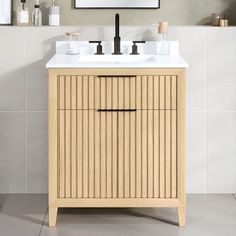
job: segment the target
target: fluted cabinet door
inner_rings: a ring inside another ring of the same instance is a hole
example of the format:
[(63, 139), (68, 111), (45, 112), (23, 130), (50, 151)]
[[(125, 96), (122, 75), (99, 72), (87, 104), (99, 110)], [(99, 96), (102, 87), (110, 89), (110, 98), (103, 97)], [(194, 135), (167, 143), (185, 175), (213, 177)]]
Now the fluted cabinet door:
[(58, 148), (58, 198), (146, 198), (177, 198), (178, 162), (177, 154), (178, 140), (177, 80), (177, 76), (148, 75), (130, 76), (89, 76), (58, 76)]

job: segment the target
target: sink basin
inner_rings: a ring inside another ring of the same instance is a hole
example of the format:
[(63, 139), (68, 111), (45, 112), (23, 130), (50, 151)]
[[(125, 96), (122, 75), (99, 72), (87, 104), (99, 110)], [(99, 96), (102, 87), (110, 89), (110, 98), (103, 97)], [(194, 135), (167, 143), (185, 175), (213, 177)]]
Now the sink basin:
[(79, 62), (82, 63), (118, 63), (116, 64), (123, 63), (142, 63), (155, 61), (155, 57), (151, 55), (82, 55), (80, 56), (79, 57)]

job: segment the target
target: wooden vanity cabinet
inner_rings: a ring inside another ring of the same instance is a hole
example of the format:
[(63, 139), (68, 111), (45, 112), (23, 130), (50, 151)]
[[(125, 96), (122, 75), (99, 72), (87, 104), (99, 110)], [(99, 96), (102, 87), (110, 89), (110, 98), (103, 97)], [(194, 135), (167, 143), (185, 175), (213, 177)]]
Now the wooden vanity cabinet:
[(57, 209), (61, 207), (153, 207), (174, 207), (178, 209), (179, 225), (185, 226), (185, 189), (184, 185), (185, 177), (184, 173), (185, 139), (185, 86), (184, 69), (95, 69), (49, 69), (49, 226), (56, 226)]

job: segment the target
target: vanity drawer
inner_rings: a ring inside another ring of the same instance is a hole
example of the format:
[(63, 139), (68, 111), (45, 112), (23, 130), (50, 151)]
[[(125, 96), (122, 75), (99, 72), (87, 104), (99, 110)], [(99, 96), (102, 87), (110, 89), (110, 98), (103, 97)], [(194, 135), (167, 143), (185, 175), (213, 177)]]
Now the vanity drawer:
[(109, 77), (105, 76), (58, 76), (58, 110), (98, 110), (102, 109), (115, 110), (120, 110), (135, 109), (136, 106), (135, 101), (135, 81), (136, 77), (126, 76), (128, 77), (120, 76), (113, 76)]
[(90, 75), (86, 76), (58, 76), (58, 110), (97, 110), (101, 109), (114, 110), (128, 110), (132, 109), (143, 110), (176, 110), (177, 106), (177, 95), (178, 77), (174, 75), (172, 76), (163, 76), (159, 75), (149, 76), (142, 75), (136, 76), (93, 76)]

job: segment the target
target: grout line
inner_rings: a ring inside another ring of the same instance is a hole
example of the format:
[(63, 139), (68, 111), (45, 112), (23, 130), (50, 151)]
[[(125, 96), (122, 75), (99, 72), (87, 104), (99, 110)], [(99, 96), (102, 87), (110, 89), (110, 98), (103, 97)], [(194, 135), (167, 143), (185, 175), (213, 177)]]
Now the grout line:
[[(24, 163), (25, 161), (24, 165), (25, 169), (24, 172), (25, 188), (25, 192), (26, 194), (28, 190), (27, 173), (27, 115), (25, 112), (24, 117)], [(26, 70), (27, 62), (27, 29), (25, 29), (25, 60), (24, 77), (24, 101), (25, 105), (24, 107), (25, 111), (27, 107), (27, 97), (26, 93), (27, 85), (27, 74)]]
[(207, 30), (205, 30), (205, 76), (204, 74), (205, 78), (205, 193), (208, 193), (208, 175), (207, 177), (208, 171), (208, 161), (207, 157), (208, 157), (207, 153), (208, 147), (208, 139), (207, 124), (208, 120), (207, 115), (207, 108), (208, 100), (207, 95), (208, 97), (207, 80), (207, 71), (208, 73), (207, 62), (208, 58), (207, 57)]
[[(195, 113), (202, 113), (200, 112), (205, 113), (235, 113), (236, 111), (236, 110), (224, 110), (226, 111), (222, 110), (214, 110), (210, 111), (204, 110), (186, 110), (187, 113), (192, 113), (190, 112)], [(206, 85), (204, 86), (207, 86), (207, 82), (205, 82)], [(207, 91), (205, 91), (205, 94), (207, 94)], [(207, 90), (206, 88), (205, 90)]]
[(45, 222), (48, 211), (48, 207), (47, 207), (44, 218), (43, 219), (40, 229), (40, 230), (38, 235), (40, 236), (42, 232), (43, 227)]
[[(204, 110), (186, 110), (186, 113), (236, 113), (236, 110), (227, 110), (223, 111), (217, 110), (208, 111)], [(7, 110), (0, 110), (0, 113), (46, 113), (49, 111), (47, 110), (19, 110), (15, 111)]]
[(0, 113), (43, 113), (41, 112), (45, 113), (49, 112), (45, 110), (46, 111), (27, 111), (23, 110), (13, 111), (2, 110), (1, 112), (0, 110)]

